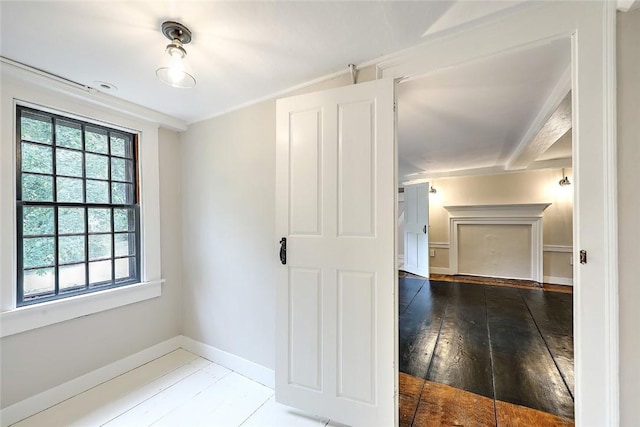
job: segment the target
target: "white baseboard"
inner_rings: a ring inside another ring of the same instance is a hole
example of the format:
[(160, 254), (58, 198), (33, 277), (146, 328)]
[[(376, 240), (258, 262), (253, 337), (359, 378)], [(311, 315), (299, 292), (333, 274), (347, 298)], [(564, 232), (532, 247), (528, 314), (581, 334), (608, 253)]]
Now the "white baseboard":
[(560, 277), (550, 276), (544, 276), (543, 278), (543, 282), (545, 283), (562, 285), (573, 286), (573, 279), (571, 278)]
[(185, 336), (180, 336), (181, 347), (208, 360), (223, 366), (266, 386), (271, 388), (275, 388), (275, 371), (235, 355), (195, 340)]
[(433, 274), (451, 275), (449, 268), (437, 267), (430, 267), (429, 272)]
[(176, 336), (170, 339), (83, 375), (2, 409), (0, 413), (0, 425), (4, 427), (10, 425), (59, 403), (149, 362), (175, 350), (180, 348), (180, 337)]
[(8, 426), (68, 399), (160, 357), (177, 349), (182, 348), (243, 375), (270, 388), (275, 388), (275, 374), (273, 370), (240, 357), (192, 339), (182, 335), (170, 339), (81, 376), (16, 403), (0, 410), (0, 425), (4, 427)]

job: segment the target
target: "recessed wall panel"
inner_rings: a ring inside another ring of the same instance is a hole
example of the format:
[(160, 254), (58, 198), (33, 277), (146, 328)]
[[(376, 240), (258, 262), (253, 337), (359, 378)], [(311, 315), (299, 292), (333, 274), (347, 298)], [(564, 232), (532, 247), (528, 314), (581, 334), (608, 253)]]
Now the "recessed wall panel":
[(289, 130), (290, 134), (289, 141), (289, 154), (290, 226), (289, 235), (321, 235), (321, 173), (322, 151), (321, 110), (312, 110), (311, 111), (295, 112), (290, 114)]
[(532, 225), (520, 224), (458, 224), (458, 273), (463, 274), (528, 279), (532, 279)]
[(338, 371), (337, 386), (338, 396), (362, 402), (374, 404), (375, 398), (376, 367), (375, 353), (375, 309), (376, 305), (375, 282), (376, 278), (375, 273), (363, 272), (352, 272), (338, 271), (338, 278)]
[(367, 101), (338, 105), (338, 235), (343, 236), (373, 236), (375, 232), (375, 153), (374, 102)]
[(321, 338), (322, 302), (321, 281), (321, 271), (316, 269), (290, 268), (289, 279), (289, 383), (315, 390), (321, 391), (321, 355), (322, 351)]

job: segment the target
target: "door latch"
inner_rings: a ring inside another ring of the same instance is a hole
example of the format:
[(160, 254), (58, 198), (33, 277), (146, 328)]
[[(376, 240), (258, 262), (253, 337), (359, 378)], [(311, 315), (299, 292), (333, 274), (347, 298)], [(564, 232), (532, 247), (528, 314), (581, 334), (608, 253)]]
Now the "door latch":
[(587, 264), (587, 251), (585, 250), (580, 250), (579, 254), (580, 264)]
[(279, 254), (281, 263), (286, 266), (286, 249), (287, 251), (286, 242), (286, 237), (282, 237), (280, 241), (280, 252)]

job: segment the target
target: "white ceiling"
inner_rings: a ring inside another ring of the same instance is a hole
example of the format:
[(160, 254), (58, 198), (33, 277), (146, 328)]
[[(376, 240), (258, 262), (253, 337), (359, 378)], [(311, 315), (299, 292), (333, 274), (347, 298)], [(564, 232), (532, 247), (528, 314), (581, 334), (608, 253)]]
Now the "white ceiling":
[[(479, 24), (510, 9), (531, 4), (525, 0), (501, 1), (286, 1), (99, 1), (0, 1), (0, 56), (7, 58), (87, 86), (97, 87), (96, 81), (106, 81), (119, 89), (111, 95), (191, 123), (220, 114), (312, 80), (344, 70), (349, 63), (360, 64), (448, 33), (457, 28)], [(501, 166), (516, 153), (517, 144), (525, 137), (569, 63), (569, 40), (561, 40), (518, 53), (513, 53), (450, 69), (406, 82), (399, 86), (400, 175), (474, 169)], [(155, 70), (161, 62), (167, 40), (159, 30), (164, 20), (178, 20), (193, 31), (193, 41), (185, 47), (198, 84), (192, 89), (177, 89), (165, 85), (155, 78)], [(546, 153), (547, 158), (561, 152), (549, 149)]]
[[(357, 2), (351, 1), (255, 2), (175, 1), (1, 1), (0, 54), (4, 57), (95, 88), (94, 81), (105, 81), (117, 86), (116, 96), (189, 122), (197, 121), (294, 86), (346, 68), (349, 63), (357, 64), (419, 43), (427, 29), (446, 14), (453, 1), (391, 1)], [(176, 89), (165, 85), (155, 78), (155, 71), (161, 61), (167, 41), (159, 28), (164, 20), (177, 20), (193, 30), (193, 41), (185, 47), (198, 83), (194, 89)], [(451, 25), (458, 25), (466, 20), (478, 19), (474, 16), (457, 18)]]
[[(550, 97), (558, 96), (557, 86), (566, 78), (570, 63), (570, 39), (558, 40), (517, 52), (510, 53), (455, 67), (401, 83), (398, 88), (399, 176), (409, 180), (445, 173), (478, 169), (500, 170), (506, 168), (508, 162), (522, 150), (521, 143), (532, 143), (535, 138), (523, 140), (538, 117), (550, 117), (566, 93), (562, 93), (556, 104), (549, 102)], [(547, 159), (567, 152), (566, 146), (549, 151), (533, 160)], [(543, 111), (551, 105), (553, 110)], [(557, 135), (550, 145), (562, 135)]]

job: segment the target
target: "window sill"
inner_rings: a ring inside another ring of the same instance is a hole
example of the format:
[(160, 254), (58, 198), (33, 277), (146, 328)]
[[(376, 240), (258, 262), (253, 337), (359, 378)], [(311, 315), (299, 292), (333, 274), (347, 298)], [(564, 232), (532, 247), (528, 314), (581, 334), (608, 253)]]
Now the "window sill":
[(141, 283), (77, 296), (14, 309), (0, 313), (0, 338), (88, 315), (161, 296), (161, 285), (165, 279), (160, 279), (155, 281)]

